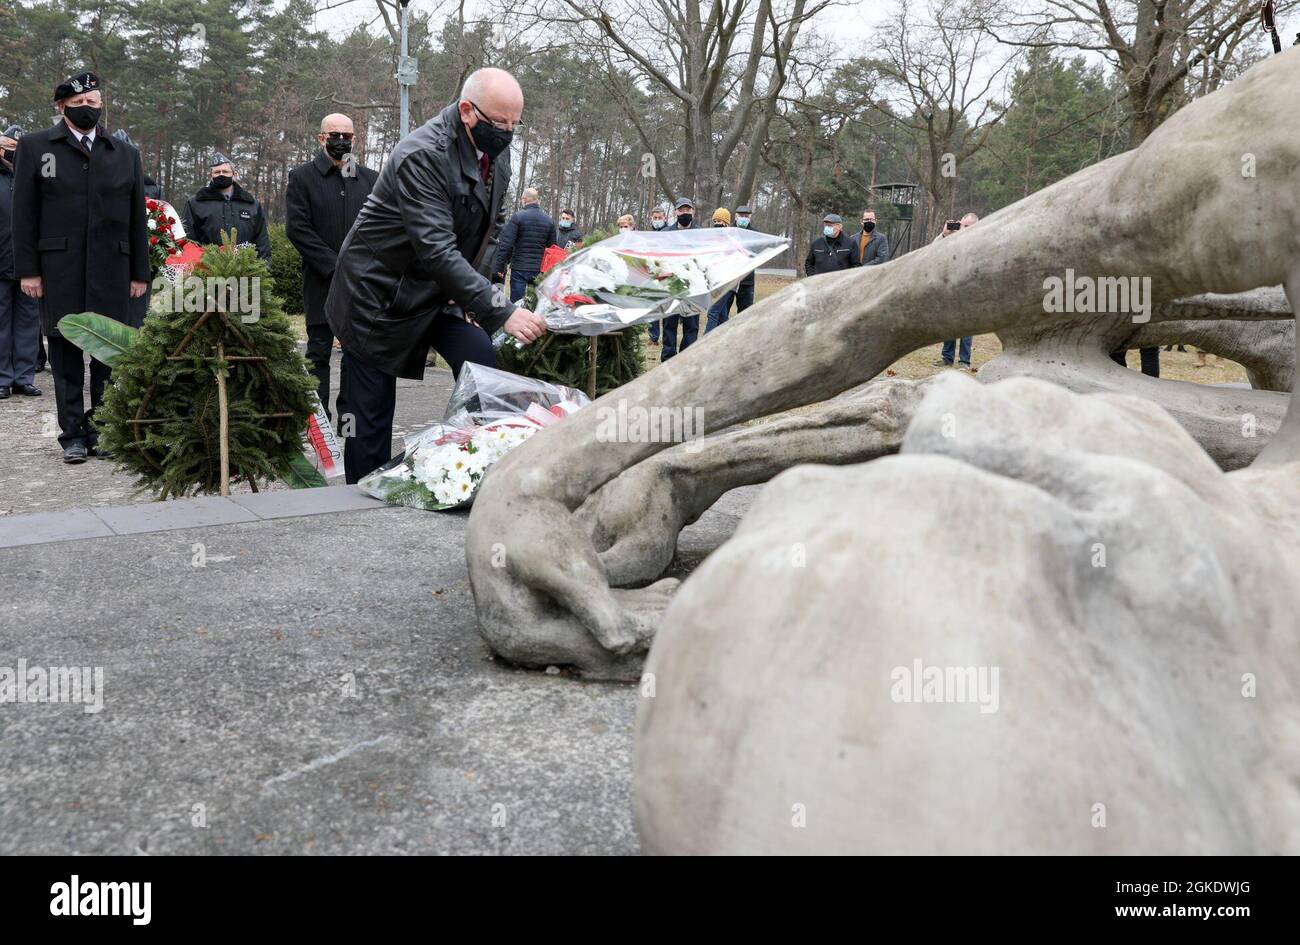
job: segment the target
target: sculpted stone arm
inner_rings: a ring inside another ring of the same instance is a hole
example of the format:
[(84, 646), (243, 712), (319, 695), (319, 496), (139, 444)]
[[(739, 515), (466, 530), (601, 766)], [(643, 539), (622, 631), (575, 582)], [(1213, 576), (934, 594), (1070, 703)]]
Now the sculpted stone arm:
[(898, 451), (912, 410), (920, 399), (925, 382), (883, 377), (841, 398), (832, 399), (804, 413), (791, 414), (757, 424), (736, 427), (708, 437), (672, 446), (627, 469), (590, 496), (577, 512), (577, 519), (588, 528), (611, 586), (641, 585), (658, 577), (671, 564), (680, 530), (695, 521), (730, 489), (765, 482), (783, 470), (804, 463), (841, 464), (861, 462)]
[[(1078, 318), (1044, 311), (1044, 280), (1071, 267), (1077, 275), (1147, 277), (1156, 302), (1210, 291), (1229, 293), (1286, 282), (1293, 301), (1300, 288), (1300, 227), (1300, 138), (1276, 120), (1300, 94), (1300, 50), (1291, 50), (1255, 66), (1227, 87), (1180, 110), (1135, 150), (1092, 166), (950, 237), (886, 264), (808, 279), (766, 299), (698, 345), (603, 399), (647, 410), (717, 404), (705, 417), (709, 431), (830, 397), (874, 376), (903, 354), (943, 339)], [(565, 661), (592, 675), (626, 675), (650, 637), (673, 584), (666, 582), (635, 590), (613, 590), (587, 529), (573, 514), (594, 491), (665, 447), (660, 443), (607, 443), (597, 439), (598, 412), (589, 408), (535, 437), (505, 457), (483, 483), (467, 526), (466, 553), (483, 636), (496, 651), (526, 663)], [(1260, 461), (1280, 461), (1300, 453), (1300, 410), (1293, 410)], [(1258, 222), (1254, 227), (1210, 234), (1198, 221), (1241, 216)], [(1247, 152), (1255, 156), (1256, 177), (1241, 176), (1241, 158)]]

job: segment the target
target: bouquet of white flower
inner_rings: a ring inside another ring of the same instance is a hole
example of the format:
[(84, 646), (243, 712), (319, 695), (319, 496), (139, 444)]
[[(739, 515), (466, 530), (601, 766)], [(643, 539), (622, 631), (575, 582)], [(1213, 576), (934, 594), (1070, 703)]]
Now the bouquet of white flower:
[(391, 504), (434, 510), (468, 507), (489, 468), (506, 453), (542, 429), (586, 405), (589, 399), (579, 391), (467, 362), (452, 393), (444, 421), (407, 440), (403, 453), (361, 479), (357, 486), (364, 491)]
[[(598, 335), (677, 314), (690, 315), (705, 313), (712, 302), (737, 285), (743, 277), (785, 250), (790, 242), (785, 237), (728, 227), (663, 232), (627, 231), (572, 254), (549, 269), (538, 287), (536, 312), (546, 319), (548, 330), (559, 333)], [(493, 340), (499, 345), (507, 339), (503, 332)]]

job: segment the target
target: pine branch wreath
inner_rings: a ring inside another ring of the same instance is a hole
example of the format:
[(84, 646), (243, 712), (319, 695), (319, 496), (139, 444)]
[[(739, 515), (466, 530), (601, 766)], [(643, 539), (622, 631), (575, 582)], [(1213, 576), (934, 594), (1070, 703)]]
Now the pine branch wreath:
[(115, 359), (111, 384), (94, 418), (101, 446), (113, 453), (119, 467), (135, 475), (138, 487), (162, 497), (222, 492), (219, 373), (226, 387), (228, 462), (230, 472), (253, 484), (286, 476), (292, 463), (302, 456), (302, 430), (311, 411), (316, 380), (309, 374), (268, 269), (251, 246), (238, 247), (223, 233), (223, 245), (208, 247), (178, 294), (168, 290), (160, 293), (134, 344)]

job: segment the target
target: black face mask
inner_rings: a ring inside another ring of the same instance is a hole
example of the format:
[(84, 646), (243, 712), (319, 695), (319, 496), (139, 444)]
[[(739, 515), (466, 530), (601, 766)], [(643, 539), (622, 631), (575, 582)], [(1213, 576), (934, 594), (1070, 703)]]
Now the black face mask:
[(352, 142), (347, 140), (337, 139), (327, 139), (325, 146), (326, 151), (333, 159), (338, 160), (352, 151)]
[(103, 109), (96, 108), (92, 105), (74, 105), (64, 109), (64, 117), (83, 131), (89, 131), (99, 123), (99, 116), (103, 113)]
[(233, 185), (233, 177), (226, 175), (221, 175), (211, 179), (210, 184), (212, 190), (217, 191), (221, 191)]
[(870, 233), (874, 231), (876, 225), (874, 221), (864, 221), (862, 225), (864, 232)]
[(87, 132), (98, 125), (102, 112), (101, 108), (85, 105), (68, 107), (64, 108), (64, 115), (72, 124), (83, 132)]
[(693, 218), (693, 214), (687, 213), (682, 214), (678, 214), (676, 218), (678, 225), (683, 228), (687, 228), (691, 225)]
[(504, 131), (496, 127), (489, 122), (480, 118), (472, 130), (474, 142), (477, 148), (493, 160), (510, 146), (513, 136), (513, 131)]

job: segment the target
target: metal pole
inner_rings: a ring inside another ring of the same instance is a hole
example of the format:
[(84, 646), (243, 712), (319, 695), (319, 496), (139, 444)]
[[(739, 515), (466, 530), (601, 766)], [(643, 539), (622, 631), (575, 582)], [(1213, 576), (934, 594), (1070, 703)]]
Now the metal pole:
[(409, 109), (409, 88), (416, 83), (418, 75), (418, 61), (408, 55), (408, 11), (410, 0), (399, 0), (401, 9), (400, 18), (400, 53), (396, 77), (399, 84), (399, 137), (403, 138), (408, 134), (410, 122)]

